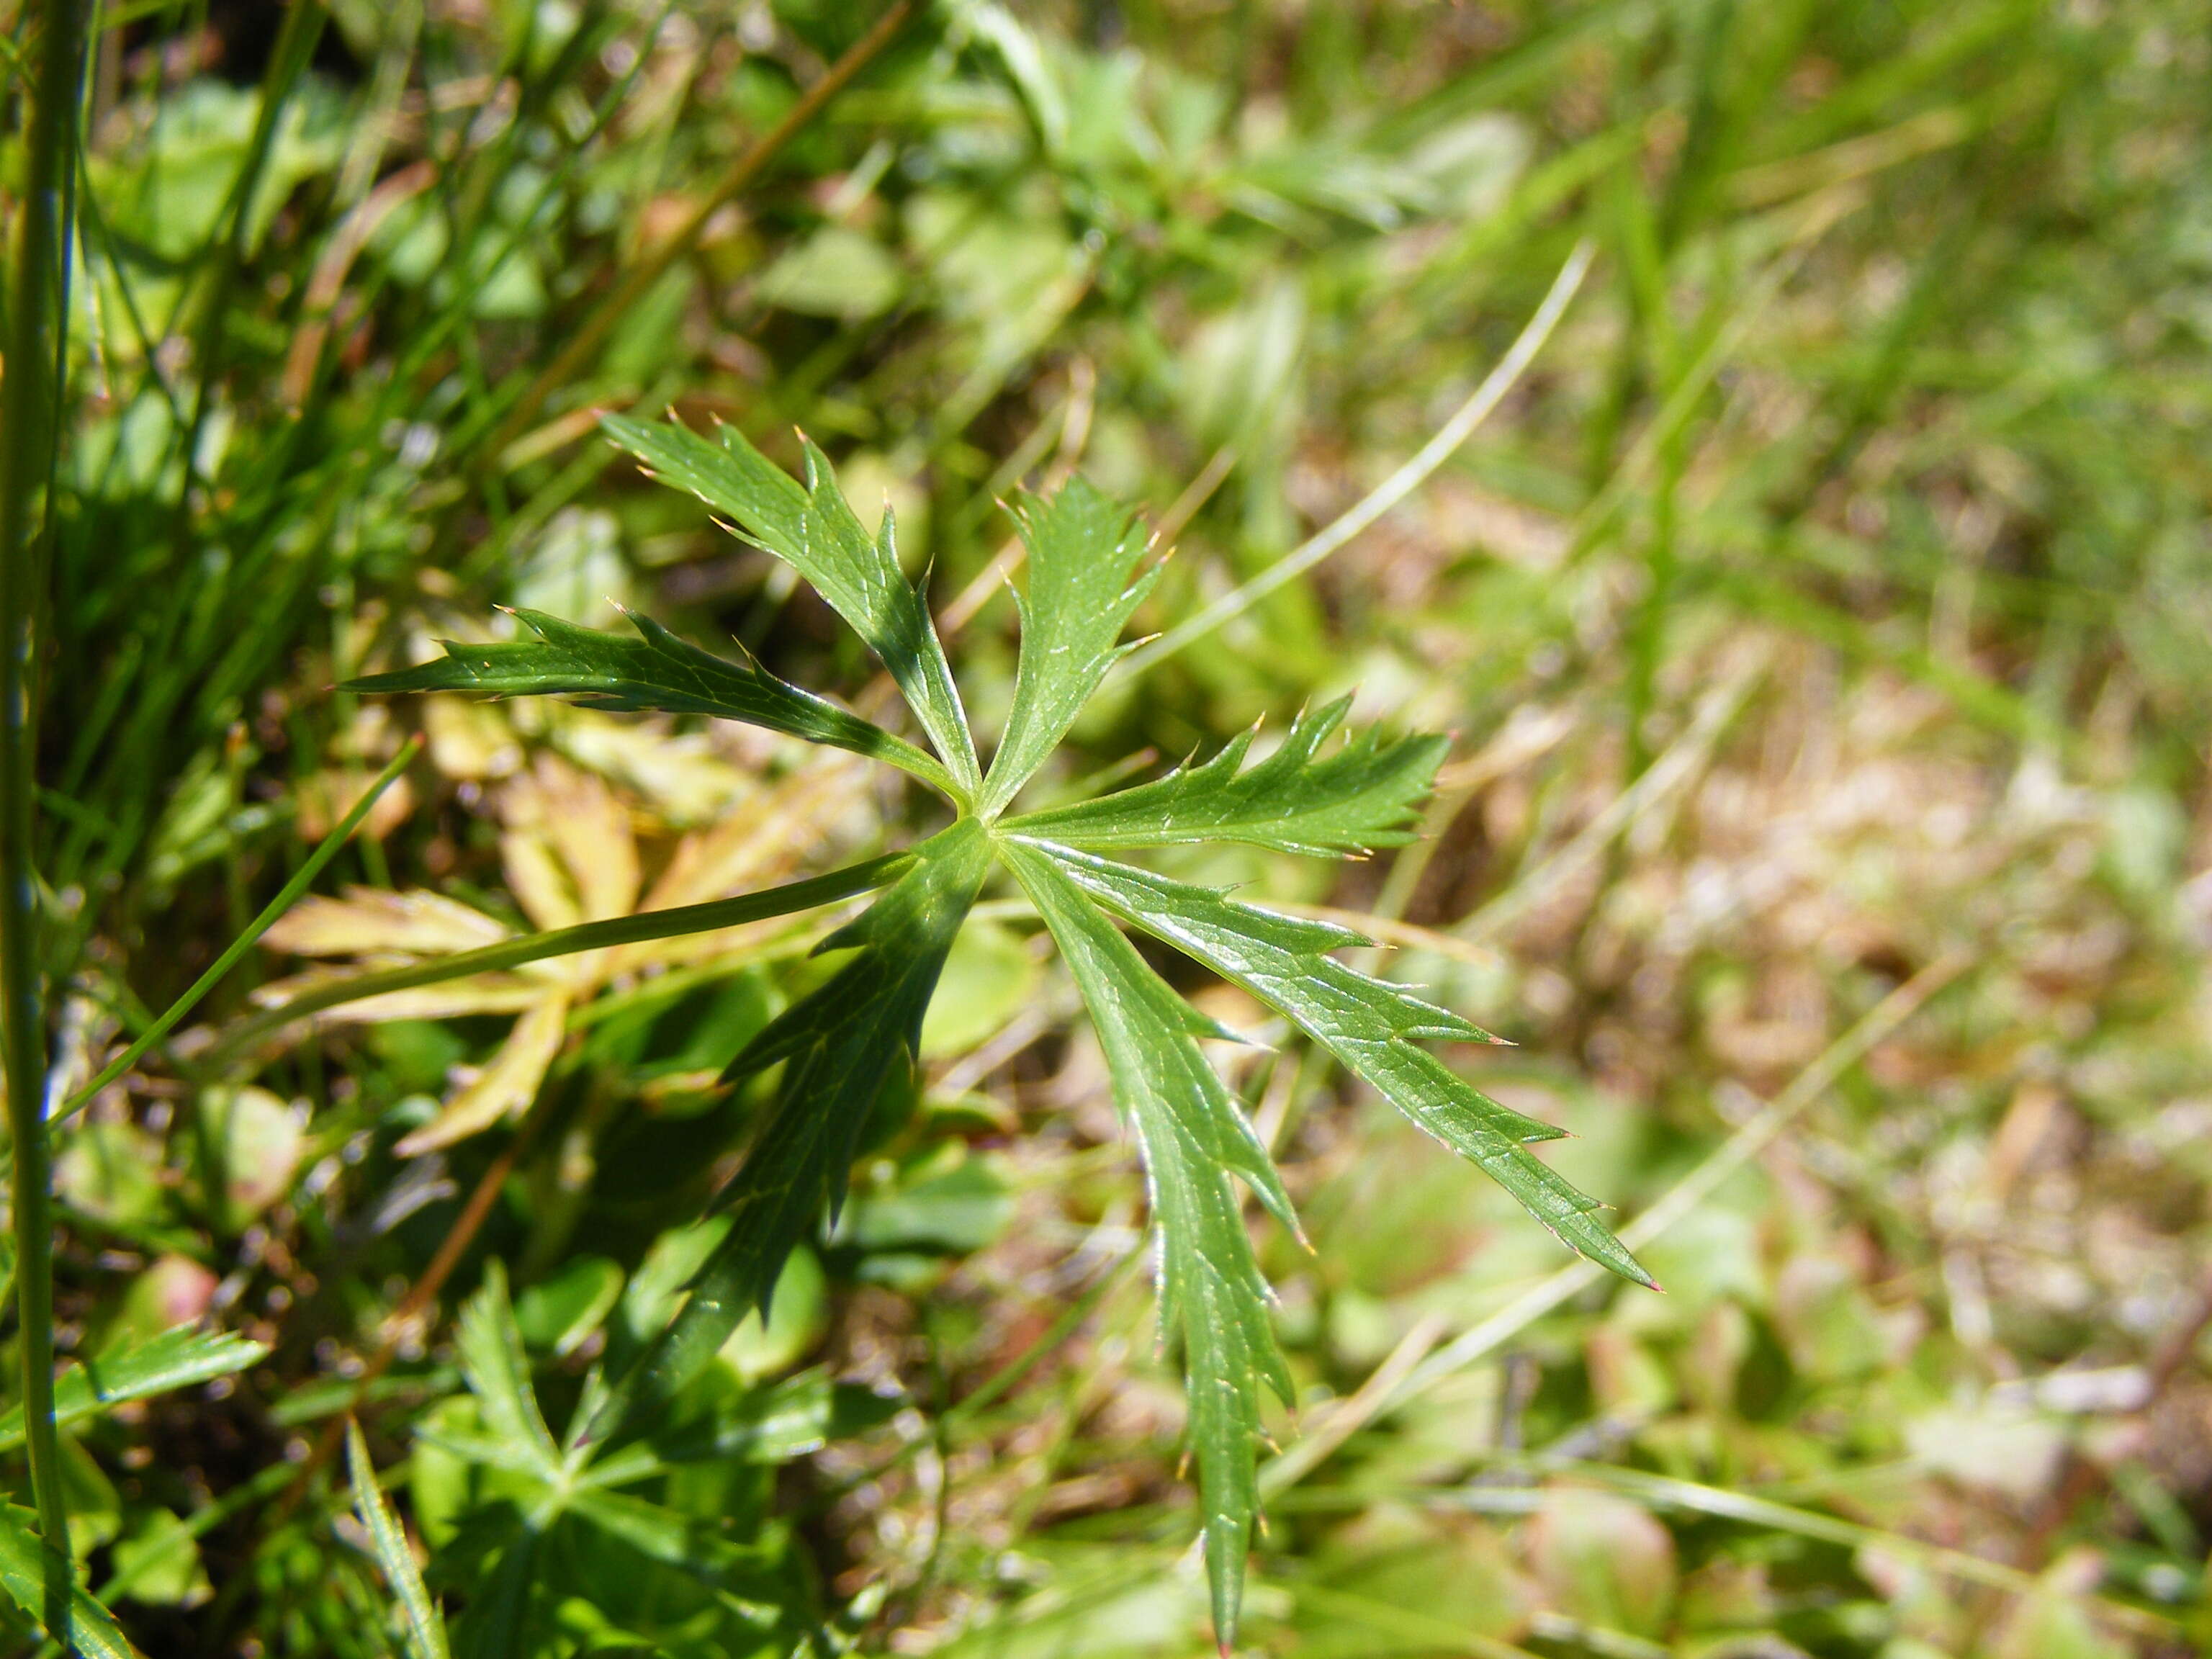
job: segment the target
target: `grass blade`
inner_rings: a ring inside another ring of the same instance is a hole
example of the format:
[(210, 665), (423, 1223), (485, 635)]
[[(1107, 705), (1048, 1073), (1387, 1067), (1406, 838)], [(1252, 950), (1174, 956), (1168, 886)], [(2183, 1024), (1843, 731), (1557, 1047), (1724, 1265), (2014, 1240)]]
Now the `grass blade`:
[(264, 908), (196, 981), (121, 1054), (75, 1095), (53, 1116), (58, 1122), (82, 1109), (162, 1040), (270, 927), (289, 911), (365, 818), (382, 793), (398, 778), (420, 749), (421, 738), (411, 738)]
[(448, 1648), (442, 1617), (430, 1598), (400, 1523), (380, 1487), (363, 1437), (356, 1421), (347, 1422), (347, 1455), (356, 1514), (368, 1534), (377, 1559), (407, 1619), (407, 1643), (411, 1659), (447, 1659)]
[(1131, 654), (1125, 671), (1133, 676), (1247, 612), (1270, 594), (1338, 551), (1422, 485), (1475, 430), (1515, 386), (1548, 340), (1586, 275), (1595, 251), (1586, 241), (1575, 248), (1525, 330), (1492, 373), (1426, 445), (1355, 506), (1291, 552), (1191, 617)]
[(52, 1548), (9, 1557), (40, 1583), (43, 1624), (74, 1626), (75, 1600), (54, 1407), (50, 1141), (33, 854), (38, 730), (32, 704), (42, 566), (35, 507), (52, 474), (59, 386), (52, 371), (64, 358), (70, 249), (62, 216), (78, 153), (76, 124), (90, 8), (81, 0), (45, 0), (23, 18), (36, 17), (40, 44), (15, 227), (16, 257), (5, 297), (10, 314), (0, 388), (0, 1018), (13, 1163), (13, 1206), (21, 1376), (39, 1530)]

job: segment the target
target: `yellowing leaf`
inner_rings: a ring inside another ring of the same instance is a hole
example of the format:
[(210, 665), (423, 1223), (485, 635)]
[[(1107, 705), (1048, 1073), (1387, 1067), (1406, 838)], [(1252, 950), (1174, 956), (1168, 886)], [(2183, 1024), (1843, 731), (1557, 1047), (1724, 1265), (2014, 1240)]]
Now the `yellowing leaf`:
[(263, 942), (270, 949), (304, 956), (375, 955), (387, 952), (425, 956), (454, 953), (495, 943), (508, 936), (509, 929), (477, 910), (428, 891), (392, 892), (352, 886), (341, 900), (313, 896), (303, 898), (266, 932)]
[(574, 762), (636, 793), (664, 823), (681, 827), (716, 823), (756, 789), (753, 775), (732, 763), (707, 732), (672, 733), (654, 728), (655, 723), (621, 718), (573, 706), (557, 710), (560, 717), (549, 724), (549, 737)]
[(511, 829), (501, 837), (500, 847), (503, 878), (517, 903), (539, 929), (547, 931), (574, 927), (586, 920), (582, 903), (568, 873), (550, 839), (532, 828)]
[(396, 1148), (402, 1156), (412, 1156), (454, 1144), (528, 1108), (564, 1040), (569, 1000), (557, 993), (544, 996), (526, 1012), (480, 1075), (447, 1102), (435, 1120), (403, 1139)]
[(524, 757), (522, 747), (507, 720), (498, 709), (458, 696), (440, 696), (423, 698), (421, 715), (433, 764), (443, 776), (458, 780), (485, 781), (511, 776), (521, 768)]
[[(401, 1020), (431, 1020), (471, 1015), (519, 1012), (545, 999), (548, 981), (525, 970), (517, 973), (488, 974), (365, 998), (325, 1009), (309, 1016), (316, 1028)], [(289, 977), (258, 988), (253, 994), (254, 1002), (265, 1008), (279, 1009), (304, 994), (359, 977), (350, 969), (324, 969)]]
[(544, 756), (531, 775), (511, 784), (501, 799), (509, 826), (537, 834), (556, 852), (580, 902), (580, 921), (598, 921), (630, 913), (641, 886), (638, 852), (628, 811), (601, 780)]
[[(295, 791), (297, 811), (294, 826), (301, 839), (310, 843), (320, 842), (356, 805), (376, 778), (373, 769), (354, 768), (324, 769), (301, 782)], [(404, 775), (386, 789), (361, 823), (359, 833), (376, 841), (386, 837), (410, 815), (416, 805), (410, 782)]]

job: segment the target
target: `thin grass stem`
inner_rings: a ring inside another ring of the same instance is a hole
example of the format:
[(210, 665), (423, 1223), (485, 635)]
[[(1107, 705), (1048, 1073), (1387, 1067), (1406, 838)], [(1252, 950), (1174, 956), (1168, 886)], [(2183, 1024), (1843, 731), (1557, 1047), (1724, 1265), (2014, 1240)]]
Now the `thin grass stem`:
[(13, 1155), (13, 1206), (22, 1393), (33, 1490), (44, 1542), (43, 1623), (50, 1632), (70, 1629), (72, 1569), (54, 1408), (51, 1148), (44, 1115), (46, 1091), (33, 852), (36, 806), (33, 635), (40, 612), (38, 503), (51, 477), (58, 425), (53, 405), (67, 314), (55, 301), (67, 274), (64, 216), (74, 173), (79, 92), (89, 17), (85, 0), (46, 0), (34, 9), (40, 30), (38, 69), (31, 95), (26, 179), (10, 290), (4, 379), (0, 379), (0, 1021)]
[(1263, 599), (1338, 551), (1419, 489), (1477, 429), (1520, 380), (1550, 337), (1582, 283), (1594, 256), (1594, 246), (1585, 240), (1572, 251), (1540, 307), (1508, 352), (1466, 401), (1424, 447), (1352, 508), (1278, 562), (1123, 659), (1116, 672), (1124, 675), (1138, 674), (1251, 610)]
[(355, 832), (390, 785), (397, 781), (421, 749), (421, 738), (410, 738), (283, 887), (192, 986), (181, 995), (125, 1051), (53, 1115), (57, 1123), (82, 1109), (161, 1041), (297, 900)]

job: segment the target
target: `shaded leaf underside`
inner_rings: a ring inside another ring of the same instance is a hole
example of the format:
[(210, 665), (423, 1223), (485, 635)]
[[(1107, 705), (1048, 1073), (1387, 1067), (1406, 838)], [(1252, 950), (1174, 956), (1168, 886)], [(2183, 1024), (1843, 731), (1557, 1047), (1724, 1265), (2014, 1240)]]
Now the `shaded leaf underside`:
[(738, 1079), (780, 1063), (785, 1067), (774, 1108), (716, 1206), (732, 1218), (726, 1239), (692, 1279), (685, 1306), (631, 1372), (587, 1434), (599, 1439), (651, 1401), (665, 1399), (699, 1373), (748, 1312), (767, 1312), (769, 1298), (792, 1249), (809, 1237), (826, 1208), (835, 1217), (863, 1128), (878, 1097), (896, 1079), (911, 1074), (921, 1022), (947, 953), (988, 869), (991, 849), (980, 823), (969, 817), (915, 849), (913, 866), (860, 917), (823, 940), (817, 952), (851, 951), (855, 954), (826, 981), (761, 1030), (732, 1063), (725, 1078)]

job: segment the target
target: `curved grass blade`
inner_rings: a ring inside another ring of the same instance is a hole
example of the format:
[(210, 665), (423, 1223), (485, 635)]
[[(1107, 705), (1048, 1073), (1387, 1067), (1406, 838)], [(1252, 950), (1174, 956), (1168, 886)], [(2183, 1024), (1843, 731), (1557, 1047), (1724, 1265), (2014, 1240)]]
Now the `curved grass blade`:
[(198, 978), (125, 1050), (52, 1115), (57, 1124), (85, 1107), (158, 1043), (276, 923), (283, 918), (322, 870), (347, 842), (386, 790), (400, 776), (422, 747), (420, 737), (410, 738), (269, 903)]
[(1243, 733), (1206, 763), (1180, 767), (1162, 778), (1091, 800), (1052, 808), (1006, 822), (1007, 830), (1078, 848), (1121, 848), (1212, 841), (1239, 842), (1291, 853), (1336, 856), (1401, 844), (1411, 838), (1415, 805), (1427, 794), (1447, 745), (1442, 737), (1419, 736), (1386, 741), (1371, 730), (1360, 732), (1326, 757), (1316, 758), (1319, 748), (1343, 720), (1352, 699), (1348, 696), (1298, 716), (1278, 748), (1255, 764), (1241, 771), (1255, 733)]
[(823, 940), (817, 952), (852, 950), (855, 954), (831, 978), (760, 1031), (726, 1069), (726, 1081), (785, 1065), (776, 1103), (717, 1206), (732, 1216), (726, 1238), (693, 1278), (684, 1308), (623, 1377), (584, 1431), (585, 1441), (603, 1440), (646, 1406), (667, 1399), (699, 1373), (745, 1316), (757, 1308), (765, 1318), (772, 1290), (793, 1248), (810, 1235), (826, 1209), (835, 1216), (861, 1132), (878, 1097), (891, 1082), (911, 1073), (923, 1018), (950, 947), (989, 868), (990, 847), (978, 821), (967, 817), (913, 851), (911, 869), (858, 919)]
[(1067, 848), (1038, 842), (1037, 848), (1083, 893), (1111, 913), (1170, 944), (1271, 1005), (1421, 1127), (1478, 1165), (1569, 1247), (1626, 1279), (1656, 1289), (1655, 1281), (1595, 1213), (1602, 1207), (1526, 1151), (1525, 1142), (1557, 1138), (1560, 1132), (1493, 1102), (1414, 1043), (1419, 1039), (1489, 1041), (1486, 1033), (1401, 988), (1368, 977), (1325, 955), (1326, 951), (1365, 942), (1348, 931), (1237, 902), (1211, 890), (1176, 881)]
[(640, 637), (633, 639), (579, 626), (544, 612), (518, 609), (513, 612), (535, 638), (482, 644), (446, 641), (444, 658), (410, 668), (357, 679), (344, 689), (362, 693), (457, 692), (501, 696), (556, 695), (604, 709), (706, 715), (750, 724), (888, 763), (949, 793), (951, 781), (938, 761), (896, 736), (768, 672), (756, 663), (733, 663), (690, 644), (646, 617), (627, 612)]
[(1017, 594), (1021, 620), (1021, 647), (1012, 708), (1005, 733), (988, 775), (979, 811), (987, 818), (1003, 810), (1056, 747), (1115, 660), (1127, 650), (1117, 643), (1128, 618), (1154, 583), (1156, 571), (1129, 580), (1145, 547), (1145, 537), (1132, 515), (1077, 475), (1048, 501), (1024, 495), (1012, 507), (1027, 554), (1027, 599)]
[(1010, 842), (1005, 857), (1043, 917), (1083, 995), (1110, 1066), (1117, 1100), (1137, 1128), (1147, 1170), (1158, 1242), (1161, 1333), (1179, 1338), (1184, 1354), (1192, 1449), (1198, 1461), (1206, 1557), (1215, 1630), (1224, 1653), (1236, 1638), (1247, 1554), (1260, 1501), (1255, 1459), (1263, 1439), (1259, 1390), (1263, 1382), (1290, 1404), (1292, 1387), (1268, 1319), (1269, 1291), (1252, 1253), (1231, 1170), (1285, 1223), (1291, 1223), (1289, 1202), (1264, 1148), (1198, 1046), (1198, 1036), (1219, 1034), (1154, 973), (1116, 928), (1042, 851)]
[(368, 1535), (375, 1556), (404, 1613), (409, 1659), (447, 1659), (448, 1646), (442, 1617), (428, 1594), (402, 1528), (380, 1486), (363, 1437), (356, 1422), (347, 1419), (347, 1457), (356, 1513)]
[(792, 565), (854, 629), (885, 665), (965, 799), (972, 799), (981, 782), (973, 741), (935, 626), (921, 592), (907, 580), (897, 558), (892, 516), (885, 512), (880, 538), (871, 538), (837, 489), (830, 462), (810, 441), (804, 443), (805, 477), (803, 485), (769, 461), (733, 428), (722, 428), (719, 447), (673, 421), (654, 425), (610, 414), (600, 423), (613, 441), (672, 485), (687, 490), (730, 519), (760, 545)]

